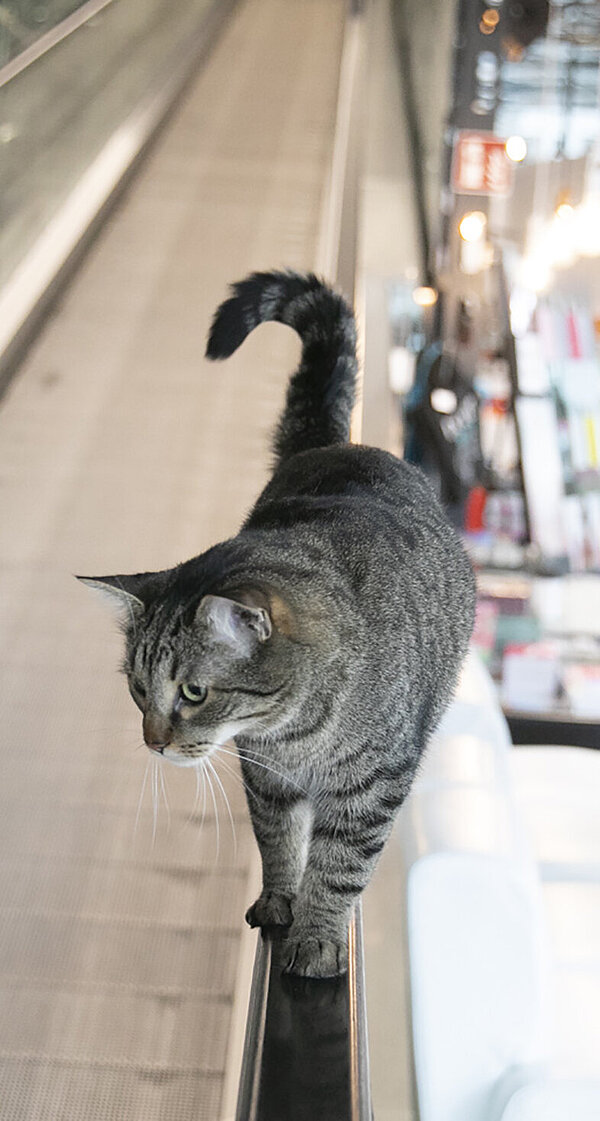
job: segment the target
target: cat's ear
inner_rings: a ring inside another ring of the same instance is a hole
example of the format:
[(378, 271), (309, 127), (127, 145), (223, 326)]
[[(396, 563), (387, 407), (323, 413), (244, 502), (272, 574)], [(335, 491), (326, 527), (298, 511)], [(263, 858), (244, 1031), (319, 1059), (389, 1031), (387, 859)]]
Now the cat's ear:
[(122, 575), (98, 577), (87, 577), (77, 576), (76, 579), (102, 594), (111, 604), (114, 608), (131, 618), (137, 619), (145, 609), (144, 595), (147, 589), (144, 582), (145, 574), (139, 575)]
[(264, 608), (248, 606), (222, 596), (206, 595), (201, 601), (196, 613), (197, 621), (208, 626), (216, 639), (236, 650), (241, 657), (249, 655), (255, 642), (266, 642), (273, 631), (270, 616)]

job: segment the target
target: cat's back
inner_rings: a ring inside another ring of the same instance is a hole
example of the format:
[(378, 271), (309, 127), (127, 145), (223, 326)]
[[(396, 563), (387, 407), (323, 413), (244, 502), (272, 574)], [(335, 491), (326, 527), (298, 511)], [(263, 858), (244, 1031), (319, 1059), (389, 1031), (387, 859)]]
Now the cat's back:
[(347, 584), (356, 598), (380, 613), (382, 620), (396, 604), (414, 600), (429, 609), (449, 610), (457, 619), (460, 605), (463, 617), (471, 619), (474, 600), (474, 581), (471, 566), (458, 535), (451, 527), (426, 477), (419, 469), (382, 450), (358, 445), (345, 445), (299, 453), (280, 466), (258, 500), (244, 527), (258, 532), (268, 550), (266, 539), (273, 537), (274, 553), (285, 543), (285, 558), (309, 559), (308, 569), (319, 583)]
[(254, 506), (255, 510), (261, 509), (266, 503), (301, 497), (331, 497), (348, 496), (363, 493), (366, 498), (374, 494), (400, 499), (419, 494), (433, 493), (425, 477), (421, 471), (390, 453), (378, 448), (351, 444), (309, 450), (298, 453), (279, 465)]
[(426, 524), (445, 533), (449, 526), (429, 482), (419, 469), (381, 449), (357, 445), (345, 445), (308, 451), (295, 455), (279, 467), (261, 494), (246, 522), (246, 528), (291, 527), (311, 523), (317, 528), (321, 522), (324, 532), (327, 526), (361, 524), (379, 528), (383, 533), (400, 531), (404, 527)]

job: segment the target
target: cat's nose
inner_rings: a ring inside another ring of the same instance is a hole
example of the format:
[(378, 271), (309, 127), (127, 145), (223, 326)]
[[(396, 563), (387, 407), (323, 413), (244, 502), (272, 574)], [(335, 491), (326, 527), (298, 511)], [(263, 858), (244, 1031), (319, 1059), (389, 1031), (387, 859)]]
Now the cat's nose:
[(149, 749), (156, 752), (162, 753), (164, 749), (171, 742), (172, 734), (172, 729), (168, 721), (157, 714), (146, 713), (143, 718), (143, 730), (144, 740)]

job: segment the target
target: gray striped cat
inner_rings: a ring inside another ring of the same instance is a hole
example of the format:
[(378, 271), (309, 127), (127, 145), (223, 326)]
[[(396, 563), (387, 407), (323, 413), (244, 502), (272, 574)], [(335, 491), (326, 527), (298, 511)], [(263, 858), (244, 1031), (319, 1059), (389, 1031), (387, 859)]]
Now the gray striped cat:
[(345, 971), (348, 921), (356, 900), (370, 878), (398, 810), (407, 795), (427, 741), (453, 692), (474, 621), (474, 584), (470, 563), (421, 472), (384, 451), (348, 444), (356, 376), (354, 316), (343, 298), (313, 276), (273, 272), (254, 274), (233, 287), (231, 297), (216, 311), (206, 353), (213, 360), (230, 356), (258, 324), (273, 319), (294, 328), (302, 340), (301, 362), (289, 385), (285, 408), (275, 435), (276, 464), (272, 477), (237, 535), (172, 570), (86, 580), (109, 593), (125, 611), (126, 669), (132, 697), (143, 713), (143, 733), (149, 749), (176, 764), (197, 766), (234, 736), (248, 793), (248, 806), (262, 858), (264, 888), (245, 916), (251, 926), (287, 928), (286, 969), (293, 974), (323, 978)]

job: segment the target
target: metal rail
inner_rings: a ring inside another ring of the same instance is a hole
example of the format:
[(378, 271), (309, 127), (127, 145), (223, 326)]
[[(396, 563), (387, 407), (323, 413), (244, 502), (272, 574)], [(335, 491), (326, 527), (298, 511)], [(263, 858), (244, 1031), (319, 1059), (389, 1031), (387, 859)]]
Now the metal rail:
[(348, 971), (344, 976), (328, 980), (299, 979), (282, 974), (282, 942), (268, 938), (259, 938), (254, 968), (236, 1115), (236, 1121), (372, 1121), (361, 908), (359, 903), (349, 928)]
[[(76, 183), (63, 203), (52, 217), (0, 292), (0, 398), (8, 386), (26, 349), (52, 303), (83, 256), (120, 194), (135, 173), (145, 153), (159, 133), (189, 82), (207, 57), (217, 37), (233, 12), (238, 0), (214, 0), (200, 21), (197, 31), (175, 55), (165, 59), (156, 77), (156, 84), (123, 121), (115, 123), (115, 130)], [(31, 46), (31, 52), (25, 51), (0, 71), (0, 86), (92, 19), (101, 10), (113, 4), (115, 0), (90, 0), (84, 6)]]
[[(282, 942), (259, 936), (250, 993), (235, 1121), (372, 1121), (362, 923), (362, 909), (360, 900), (348, 929), (348, 973), (330, 980), (310, 980), (282, 975)], [(361, 138), (361, 87), (364, 70), (362, 44), (366, 0), (348, 0), (348, 13), (341, 61), (335, 133), (330, 170), (324, 196), (316, 268), (352, 297), (355, 283)], [(358, 440), (360, 423), (354, 422), (351, 437)]]
[(399, 69), (411, 162), (413, 190), (413, 199), (419, 234), (419, 250), (421, 261), (421, 283), (434, 287), (436, 283), (433, 270), (431, 233), (426, 201), (425, 164), (422, 134), (418, 108), (418, 97), (414, 82), (411, 38), (409, 17), (403, 0), (397, 0), (393, 5), (392, 14), (398, 55), (400, 63)]
[(76, 30), (98, 15), (102, 10), (112, 4), (115, 0), (89, 0), (42, 35), (0, 69), (0, 88), (69, 36)]

